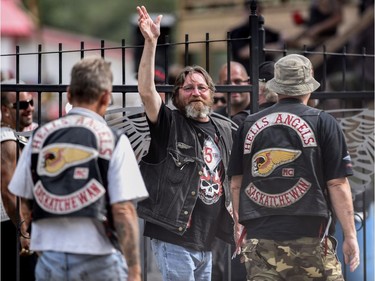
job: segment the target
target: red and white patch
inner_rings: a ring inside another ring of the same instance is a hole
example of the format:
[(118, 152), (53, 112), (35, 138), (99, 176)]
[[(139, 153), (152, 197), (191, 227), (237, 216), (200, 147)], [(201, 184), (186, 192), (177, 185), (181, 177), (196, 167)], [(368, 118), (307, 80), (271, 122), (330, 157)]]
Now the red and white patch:
[(83, 187), (77, 191), (73, 193), (66, 195), (56, 195), (46, 190), (40, 181), (37, 182), (33, 190), (35, 199), (40, 207), (44, 210), (50, 213), (59, 215), (72, 213), (80, 210), (96, 201), (102, 197), (105, 193), (105, 189), (96, 179), (92, 179)]
[(299, 200), (308, 192), (311, 187), (311, 183), (301, 177), (298, 182), (291, 188), (285, 191), (286, 192), (272, 194), (270, 193), (266, 193), (260, 190), (252, 183), (251, 183), (246, 187), (245, 192), (249, 199), (258, 205), (270, 208), (280, 208), (289, 206), (293, 204)]
[(74, 172), (73, 178), (76, 179), (87, 179), (89, 174), (89, 169), (87, 168), (76, 168), (75, 167)]
[(55, 120), (50, 122), (43, 126), (35, 133), (33, 137), (32, 148), (32, 153), (39, 153), (43, 147), (45, 142), (52, 133), (58, 130), (66, 128), (75, 127), (83, 127), (91, 131), (96, 137), (99, 156), (101, 158), (109, 160), (112, 157), (113, 149), (115, 145), (115, 139), (111, 130), (106, 123), (99, 122), (91, 118), (83, 116), (77, 115), (68, 115), (66, 116)]
[(248, 154), (251, 153), (252, 146), (255, 139), (260, 132), (269, 127), (278, 125), (285, 126), (293, 129), (297, 133), (301, 140), (303, 147), (317, 147), (317, 141), (314, 132), (310, 126), (305, 120), (298, 116), (290, 113), (284, 112), (279, 112), (277, 113), (272, 113), (263, 117), (255, 122), (250, 128), (247, 133), (245, 140), (244, 147), (244, 154)]
[(292, 168), (285, 168), (283, 169), (282, 170), (282, 176), (287, 177), (294, 177), (294, 169)]

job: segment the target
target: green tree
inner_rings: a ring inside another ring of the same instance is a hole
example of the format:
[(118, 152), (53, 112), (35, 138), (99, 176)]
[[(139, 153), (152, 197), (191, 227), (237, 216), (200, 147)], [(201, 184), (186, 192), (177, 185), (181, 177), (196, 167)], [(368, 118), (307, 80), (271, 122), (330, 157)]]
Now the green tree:
[(49, 26), (96, 37), (101, 39), (119, 42), (123, 39), (130, 40), (135, 27), (131, 23), (131, 18), (136, 12), (136, 5), (145, 5), (150, 13), (166, 14), (171, 12), (173, 15), (176, 7), (176, 0), (146, 0), (142, 1), (132, 0), (110, 0), (106, 1), (100, 0), (61, 0), (57, 1), (45, 0), (23, 0), (26, 7), (32, 11), (39, 13), (39, 21), (41, 26)]

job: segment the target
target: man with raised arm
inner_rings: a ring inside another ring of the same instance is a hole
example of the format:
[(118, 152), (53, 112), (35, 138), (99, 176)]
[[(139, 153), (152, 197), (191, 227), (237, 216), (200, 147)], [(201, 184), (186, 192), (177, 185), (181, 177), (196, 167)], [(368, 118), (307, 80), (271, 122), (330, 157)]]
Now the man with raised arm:
[(186, 66), (177, 77), (172, 94), (172, 101), (176, 109), (172, 110), (163, 103), (155, 87), (154, 78), (155, 52), (160, 31), (161, 15), (152, 21), (145, 7), (137, 7), (139, 17), (138, 24), (145, 41), (138, 74), (138, 87), (148, 120), (151, 137), (149, 152), (141, 161), (140, 166), (150, 197), (138, 205), (138, 215), (146, 221), (144, 235), (151, 238), (151, 245), (164, 280), (193, 280), (206, 281), (211, 280), (212, 256), (211, 248), (214, 236), (229, 241), (233, 228), (231, 201), (228, 180), (226, 172), (232, 140), (231, 135), (231, 126), (229, 122), (214, 118), (210, 115), (215, 88), (211, 76), (200, 66)]

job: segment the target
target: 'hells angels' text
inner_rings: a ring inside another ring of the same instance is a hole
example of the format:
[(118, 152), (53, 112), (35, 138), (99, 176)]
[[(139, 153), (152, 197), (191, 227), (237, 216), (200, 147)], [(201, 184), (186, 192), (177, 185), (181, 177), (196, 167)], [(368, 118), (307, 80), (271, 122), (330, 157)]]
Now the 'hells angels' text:
[(310, 126), (305, 120), (298, 116), (290, 113), (282, 112), (277, 112), (265, 116), (258, 120), (252, 125), (247, 133), (245, 140), (244, 147), (244, 154), (250, 153), (253, 142), (256, 136), (262, 131), (267, 128), (271, 126), (280, 125), (287, 126), (295, 130), (301, 139), (302, 143), (304, 147), (313, 147), (317, 145), (316, 139), (313, 131)]

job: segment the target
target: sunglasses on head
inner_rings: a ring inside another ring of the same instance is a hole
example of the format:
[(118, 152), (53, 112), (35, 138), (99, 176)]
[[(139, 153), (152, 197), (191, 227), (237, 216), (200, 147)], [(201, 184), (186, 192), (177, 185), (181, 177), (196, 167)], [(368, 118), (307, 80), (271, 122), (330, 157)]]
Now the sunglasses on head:
[(19, 101), (15, 103), (11, 104), (11, 107), (15, 109), (17, 109), (17, 104), (19, 105), (19, 109), (22, 110), (28, 109), (29, 105), (34, 106), (34, 104), (33, 99), (29, 99), (31, 100), (23, 101)]
[(226, 99), (223, 97), (214, 97), (214, 104), (217, 104), (220, 100), (221, 103), (226, 104)]

